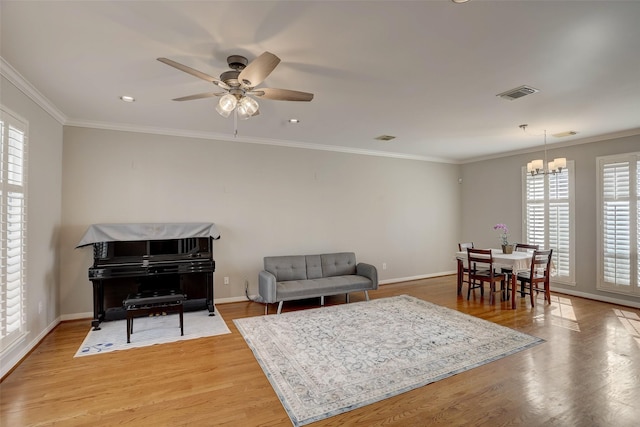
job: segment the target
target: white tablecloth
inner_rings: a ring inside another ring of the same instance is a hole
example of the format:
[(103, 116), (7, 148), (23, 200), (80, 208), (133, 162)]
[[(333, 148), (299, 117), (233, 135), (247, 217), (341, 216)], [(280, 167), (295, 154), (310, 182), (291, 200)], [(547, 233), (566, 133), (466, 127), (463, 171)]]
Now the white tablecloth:
[[(515, 251), (510, 254), (504, 254), (501, 249), (491, 249), (493, 258), (494, 268), (508, 268), (515, 272), (528, 271), (531, 266), (531, 262), (533, 253), (529, 252)], [(466, 251), (460, 251), (456, 253), (456, 258), (463, 261), (465, 269), (468, 267), (468, 255)]]

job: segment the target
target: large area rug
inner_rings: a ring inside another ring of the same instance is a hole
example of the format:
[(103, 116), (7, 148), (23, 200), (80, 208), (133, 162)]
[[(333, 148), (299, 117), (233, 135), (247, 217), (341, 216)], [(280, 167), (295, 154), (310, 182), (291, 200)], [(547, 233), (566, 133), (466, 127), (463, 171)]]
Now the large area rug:
[(184, 312), (184, 336), (180, 336), (179, 319), (177, 314), (149, 317), (142, 317), (134, 319), (134, 331), (131, 337), (131, 343), (126, 343), (126, 320), (118, 320), (100, 323), (100, 330), (96, 331), (90, 330), (74, 357), (108, 353), (115, 351), (185, 340), (231, 333), (220, 313), (216, 310), (216, 316), (209, 316), (208, 310)]
[(300, 426), (351, 410), (408, 391), (490, 362), (538, 344), (544, 340), (502, 326), (409, 296), (404, 295), (395, 297), (286, 313), (233, 320), (254, 354), (295, 426)]

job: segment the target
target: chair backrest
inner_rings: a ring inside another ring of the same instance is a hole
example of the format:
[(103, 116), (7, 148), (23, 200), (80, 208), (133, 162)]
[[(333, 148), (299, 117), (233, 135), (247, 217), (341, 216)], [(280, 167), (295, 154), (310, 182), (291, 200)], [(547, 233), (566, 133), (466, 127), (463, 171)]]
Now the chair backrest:
[(493, 270), (493, 259), (491, 249), (483, 249), (467, 248), (468, 264), (472, 270), (476, 270), (476, 264), (482, 264), (485, 266), (489, 266), (489, 270)]
[(534, 251), (539, 249), (539, 245), (533, 244), (531, 244), (517, 243), (514, 250), (523, 252)]
[(464, 243), (458, 243), (459, 251), (463, 251), (467, 249), (468, 248), (474, 248), (474, 246), (473, 242), (466, 242)]
[[(531, 265), (530, 278), (539, 277), (544, 277), (547, 281), (550, 275), (552, 254), (553, 250), (549, 249), (550, 250), (536, 250), (533, 252)], [(539, 274), (535, 275), (537, 271)]]

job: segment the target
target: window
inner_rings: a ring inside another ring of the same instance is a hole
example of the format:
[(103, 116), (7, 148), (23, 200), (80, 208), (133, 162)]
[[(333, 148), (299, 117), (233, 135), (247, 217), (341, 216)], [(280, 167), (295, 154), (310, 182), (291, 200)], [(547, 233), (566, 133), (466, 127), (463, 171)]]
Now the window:
[(599, 226), (598, 241), (598, 289), (632, 295), (640, 295), (640, 261), (638, 255), (640, 248), (640, 152), (620, 155), (601, 157), (597, 158), (598, 176), (598, 222)]
[(567, 161), (567, 167), (561, 173), (531, 176), (523, 167), (523, 202), (524, 242), (530, 244), (537, 244), (542, 248), (553, 249), (553, 261), (555, 272), (552, 281), (575, 286), (574, 225), (574, 161)]
[(0, 108), (0, 232), (1, 236), (0, 243), (0, 351), (3, 351), (25, 334), (25, 323), (26, 221), (26, 162), (27, 144), (26, 125), (5, 111)]

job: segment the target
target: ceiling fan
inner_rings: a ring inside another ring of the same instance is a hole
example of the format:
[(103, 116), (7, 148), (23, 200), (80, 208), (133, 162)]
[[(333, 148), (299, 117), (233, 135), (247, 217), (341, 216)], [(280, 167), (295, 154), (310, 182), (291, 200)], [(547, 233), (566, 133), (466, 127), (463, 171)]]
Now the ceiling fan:
[(259, 104), (253, 97), (273, 100), (296, 101), (312, 101), (314, 94), (286, 89), (268, 88), (257, 88), (279, 63), (280, 59), (275, 55), (269, 52), (265, 52), (249, 63), (246, 57), (238, 55), (232, 55), (227, 58), (227, 62), (231, 70), (221, 73), (220, 78), (216, 78), (187, 66), (166, 58), (157, 58), (159, 61), (199, 78), (211, 82), (225, 91), (219, 92), (208, 92), (172, 99), (176, 101), (185, 101), (213, 97), (221, 97), (215, 110), (226, 119), (234, 110), (238, 118), (246, 119), (259, 114)]

